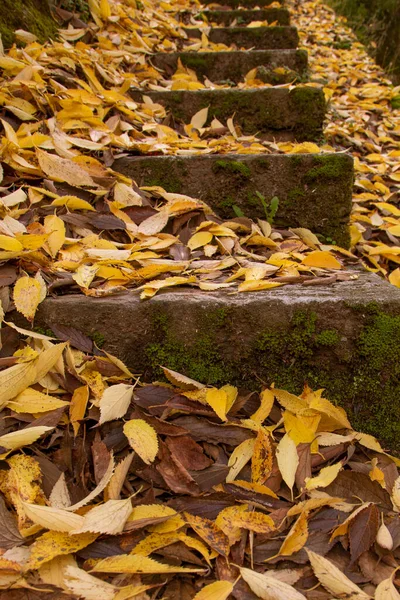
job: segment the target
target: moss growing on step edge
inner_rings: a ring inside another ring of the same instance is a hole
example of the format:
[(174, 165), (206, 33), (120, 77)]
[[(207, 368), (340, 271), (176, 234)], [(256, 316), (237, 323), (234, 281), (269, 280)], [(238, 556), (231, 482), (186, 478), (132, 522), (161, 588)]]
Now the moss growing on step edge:
[(164, 163), (163, 161), (154, 160), (153, 162), (151, 158), (144, 162), (142, 169), (143, 179), (141, 185), (150, 186), (159, 186), (172, 193), (182, 193), (182, 181), (178, 173), (181, 173), (183, 179), (188, 172), (183, 160), (177, 160), (173, 165)]
[(261, 331), (240, 357), (231, 350), (237, 336), (235, 315), (229, 311), (215, 311), (205, 315), (194, 342), (178, 340), (174, 333), (170, 317), (161, 313), (154, 318), (159, 338), (145, 347), (145, 354), (148, 365), (147, 379), (159, 378), (162, 374), (159, 365), (166, 366), (204, 383), (218, 386), (229, 383), (250, 389), (260, 389), (259, 380), (299, 395), (305, 383), (314, 389), (325, 388), (324, 395), (333, 402), (345, 408), (354, 428), (375, 435), (389, 448), (400, 453), (400, 424), (398, 418), (400, 398), (400, 317), (381, 312), (371, 305), (362, 308), (360, 316), (361, 328), (354, 340), (343, 340), (340, 332), (334, 329), (319, 328), (317, 315), (312, 312), (298, 312), (294, 314), (289, 327)]
[(6, 48), (10, 47), (15, 41), (15, 30), (23, 28), (37, 36), (41, 43), (49, 39), (55, 39), (57, 35), (57, 25), (50, 13), (49, 6), (47, 0), (1, 0), (0, 5), (0, 33), (3, 43)]
[(248, 180), (251, 176), (251, 171), (249, 167), (244, 163), (240, 161), (222, 160), (217, 160), (213, 166), (213, 171), (216, 172), (223, 170), (229, 173), (234, 174), (238, 174), (244, 178)]
[(311, 183), (317, 179), (321, 178), (322, 179), (331, 178), (339, 179), (343, 177), (348, 177), (349, 169), (349, 165), (347, 159), (342, 155), (332, 154), (328, 156), (316, 156), (314, 159), (316, 166), (309, 170), (304, 177), (305, 181)]

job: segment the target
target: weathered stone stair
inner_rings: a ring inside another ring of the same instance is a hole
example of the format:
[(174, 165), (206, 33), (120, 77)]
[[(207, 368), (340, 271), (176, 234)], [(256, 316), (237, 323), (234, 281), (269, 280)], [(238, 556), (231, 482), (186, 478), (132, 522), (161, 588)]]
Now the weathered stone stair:
[(214, 22), (221, 26), (229, 26), (235, 21), (236, 26), (245, 25), (254, 21), (273, 23), (287, 27), (290, 23), (290, 14), (288, 10), (283, 8), (265, 8), (267, 9), (245, 10), (238, 9), (228, 10), (218, 10), (206, 9), (196, 14), (186, 11), (181, 11), (177, 16), (183, 23), (188, 24), (193, 16), (197, 20), (204, 18), (209, 24)]
[[(354, 280), (337, 282), (331, 285), (312, 282), (252, 293), (232, 294), (228, 291), (204, 292), (192, 288), (161, 292), (150, 301), (140, 302), (137, 292), (129, 291), (114, 297), (94, 298), (74, 295), (48, 299), (41, 304), (36, 324), (72, 325), (89, 335), (102, 334), (106, 341), (105, 348), (122, 358), (134, 372), (142, 372), (147, 380), (160, 376), (162, 364), (201, 381), (218, 385), (229, 382), (249, 388), (259, 387), (259, 381), (299, 393), (305, 381), (314, 388), (326, 388), (328, 397), (345, 405), (355, 424), (376, 434), (385, 428), (387, 438), (393, 439), (400, 392), (396, 348), (400, 348), (400, 291), (373, 274), (355, 269)], [(305, 227), (346, 247), (349, 243), (349, 221), (353, 172), (352, 159), (346, 154), (317, 154), (206, 155), (192, 156), (133, 156), (117, 160), (112, 167), (133, 177), (139, 185), (160, 185), (167, 190), (195, 196), (210, 203), (222, 216), (234, 216), (233, 205), (237, 206), (249, 217), (263, 216), (258, 198), (260, 193), (269, 201), (273, 195), (280, 197), (276, 224)], [(201, 90), (194, 92), (144, 92), (169, 110), (175, 118), (187, 122), (201, 108), (208, 104), (210, 117), (218, 115), (222, 122), (236, 111), (235, 122), (246, 134), (258, 131), (265, 134), (290, 135), (298, 140), (314, 138), (322, 129), (321, 90), (302, 86), (291, 89), (279, 88), (244, 90)], [(153, 65), (169, 76), (175, 72), (179, 57), (185, 66), (195, 70), (201, 80), (240, 82), (251, 69), (258, 67), (271, 71), (277, 67), (285, 67), (305, 78), (307, 71), (307, 54), (301, 49), (259, 49), (250, 51), (164, 53), (152, 56)], [(221, 0), (221, 4), (234, 10), (204, 10), (210, 20), (226, 25), (241, 16), (244, 23), (254, 20), (254, 9), (246, 15), (246, 8), (269, 6), (271, 0)], [(303, 107), (295, 102), (296, 94), (309, 94)], [(239, 39), (239, 27), (232, 30), (232, 44)], [(278, 13), (286, 26), (287, 12)], [(140, 91), (134, 91), (133, 98), (140, 100)]]
[[(277, 26), (269, 27), (262, 26), (253, 28), (239, 27), (216, 27), (211, 29), (207, 36), (210, 42), (230, 46), (234, 45), (238, 48), (253, 49), (290, 49), (297, 48), (299, 41), (297, 30), (295, 27), (285, 26)], [(185, 27), (184, 30), (189, 38), (201, 38), (202, 34), (202, 29), (191, 27)]]

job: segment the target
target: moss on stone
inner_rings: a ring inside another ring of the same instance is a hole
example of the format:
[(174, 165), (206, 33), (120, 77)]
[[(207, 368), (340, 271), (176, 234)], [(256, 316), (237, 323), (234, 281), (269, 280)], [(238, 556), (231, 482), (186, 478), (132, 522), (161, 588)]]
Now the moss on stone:
[(240, 161), (222, 160), (217, 160), (213, 166), (214, 173), (218, 171), (223, 170), (227, 171), (229, 173), (238, 174), (242, 177), (248, 179), (251, 177), (251, 171), (249, 167)]
[(13, 43), (15, 38), (14, 34), (15, 30), (23, 28), (29, 31), (38, 37), (39, 41), (43, 42), (49, 39), (57, 37), (57, 26), (51, 15), (47, 0), (3, 0), (0, 4), (0, 32), (4, 46), (9, 48)]
[(348, 161), (338, 154), (332, 154), (328, 156), (319, 156), (315, 157), (316, 166), (311, 169), (306, 173), (305, 178), (308, 182), (311, 182), (318, 178), (324, 178), (322, 179), (330, 178), (330, 179), (334, 178), (338, 179), (342, 178), (344, 174), (347, 178), (348, 170)]
[(377, 436), (390, 448), (399, 450), (400, 424), (398, 418), (400, 391), (400, 317), (379, 311), (372, 305), (351, 308), (360, 312), (360, 332), (351, 343), (351, 352), (344, 352), (340, 332), (334, 329), (324, 329), (319, 326), (317, 316), (314, 312), (298, 312), (294, 314), (289, 326), (261, 331), (248, 351), (239, 357), (227, 358), (226, 343), (236, 335), (236, 320), (234, 315), (222, 309), (207, 314), (199, 326), (198, 335), (195, 342), (177, 340), (171, 327), (168, 316), (160, 313), (155, 317), (159, 339), (154, 343), (148, 345), (145, 352), (152, 374), (157, 377), (161, 376), (160, 363), (210, 385), (221, 385), (227, 382), (252, 389), (258, 389), (260, 380), (297, 394), (301, 392), (305, 383), (314, 389), (324, 388), (326, 397), (345, 408), (355, 428)]
[(164, 164), (149, 158), (145, 163), (143, 167), (142, 173), (145, 173), (143, 185), (150, 186), (158, 186), (163, 187), (166, 191), (174, 193), (180, 193), (182, 190), (182, 182), (178, 174), (181, 173), (183, 177), (186, 175), (187, 171), (184, 161), (177, 160), (174, 165), (171, 165), (169, 169), (166, 169)]

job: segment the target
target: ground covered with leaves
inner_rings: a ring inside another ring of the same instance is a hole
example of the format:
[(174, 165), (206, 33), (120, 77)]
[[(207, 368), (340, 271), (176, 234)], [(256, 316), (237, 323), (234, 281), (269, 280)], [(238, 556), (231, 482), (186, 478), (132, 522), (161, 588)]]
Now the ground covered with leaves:
[[(399, 460), (385, 452), (373, 437), (353, 431), (344, 412), (307, 387), (300, 398), (273, 388), (253, 393), (227, 385), (217, 390), (165, 369), (166, 383), (143, 384), (118, 360), (75, 331), (67, 345), (43, 334), (16, 328), (6, 315), (15, 308), (31, 321), (45, 295), (77, 291), (95, 297), (139, 286), (143, 300), (172, 285), (193, 285), (205, 291), (223, 288), (244, 292), (292, 284), (310, 285), (354, 277), (346, 268), (361, 257), (365, 265), (400, 287), (399, 248), (400, 119), (397, 107), (399, 90), (392, 87), (345, 26), (322, 3), (288, 2), (311, 58), (311, 85), (322, 85), (331, 103), (322, 151), (345, 150), (355, 155), (357, 172), (352, 227), (352, 253), (325, 242), (306, 229), (276, 230), (270, 205), (263, 220), (253, 222), (244, 215), (224, 222), (199, 200), (155, 188), (139, 189), (133, 181), (111, 170), (115, 158), (128, 152), (159, 154), (315, 152), (321, 149), (314, 144), (264, 142), (241, 134), (233, 119), (204, 128), (205, 113), (196, 114), (190, 123), (171, 123), (162, 107), (147, 100), (139, 104), (129, 97), (130, 88), (193, 89), (218, 86), (181, 67), (167, 80), (151, 64), (151, 53), (190, 46), (190, 51), (221, 49), (204, 36), (197, 43), (189, 42), (172, 15), (188, 3), (116, 2), (90, 2), (93, 21), (88, 25), (65, 13), (61, 41), (41, 45), (26, 32), (18, 32), (23, 47), (0, 53), (1, 86), (0, 279), (2, 346), (0, 353), (1, 465), (0, 597), (9, 600), (75, 598), (112, 600), (178, 598), (183, 600), (266, 599), (399, 599), (400, 493)], [(263, 85), (252, 71), (240, 85), (245, 88)], [(65, 339), (63, 330), (53, 332)]]
[(13, 328), (16, 340), (28, 335), (0, 374), (0, 400), (4, 415), (1, 434), (0, 511), (3, 526), (0, 532), (0, 582), (2, 599), (73, 598), (118, 600), (159, 598), (188, 600), (261, 599), (281, 600), (346, 598), (386, 600), (399, 598), (396, 575), (400, 551), (400, 461), (384, 452), (376, 438), (353, 430), (344, 411), (307, 386), (300, 398), (278, 388), (264, 389), (260, 394), (225, 385), (219, 389), (207, 386), (164, 368), (167, 382), (141, 386), (119, 359), (98, 350), (93, 356), (75, 348), (92, 342), (81, 336), (69, 344)]

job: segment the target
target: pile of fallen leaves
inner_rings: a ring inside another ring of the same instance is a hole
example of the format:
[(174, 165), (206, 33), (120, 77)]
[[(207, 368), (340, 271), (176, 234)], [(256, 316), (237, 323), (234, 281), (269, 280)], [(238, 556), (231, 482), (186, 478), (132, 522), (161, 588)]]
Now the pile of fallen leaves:
[(273, 388), (254, 393), (227, 385), (220, 388), (209, 387), (164, 368), (168, 382), (142, 386), (118, 358), (98, 350), (93, 355), (76, 348), (86, 346), (83, 335), (72, 345), (13, 327), (8, 328), (7, 343), (13, 354), (1, 359), (0, 400), (4, 417), (1, 423), (0, 504), (0, 586), (3, 599), (82, 598), (86, 600), (172, 599), (189, 600), (261, 599), (278, 600), (329, 600), (333, 598), (392, 600), (400, 598), (395, 586), (400, 584), (397, 573), (400, 550), (400, 461), (384, 451), (374, 437), (353, 431), (344, 410), (333, 405), (319, 392), (306, 387), (300, 397)]

